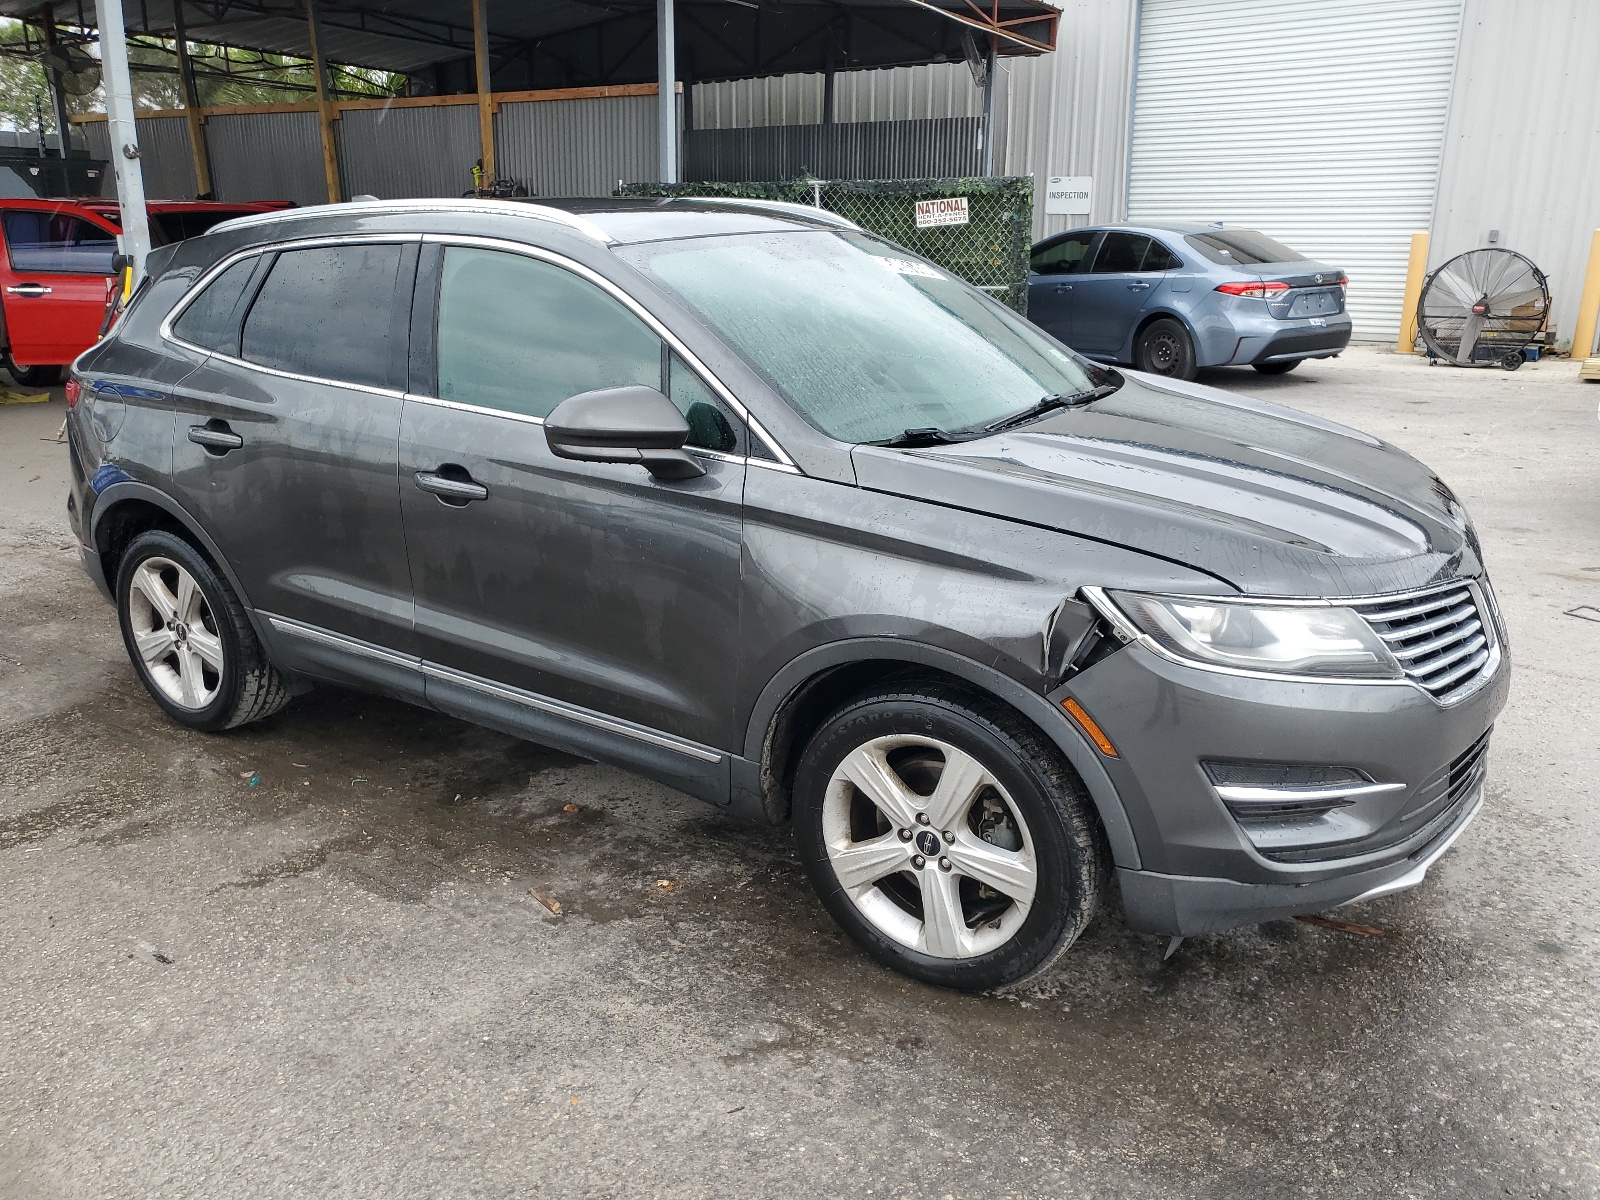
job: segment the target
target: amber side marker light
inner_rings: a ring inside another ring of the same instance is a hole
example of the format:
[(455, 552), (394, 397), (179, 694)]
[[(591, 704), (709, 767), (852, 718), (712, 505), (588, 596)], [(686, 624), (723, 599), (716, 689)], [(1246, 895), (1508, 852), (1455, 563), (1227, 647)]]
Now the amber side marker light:
[(1119, 757), (1115, 748), (1103, 731), (1075, 699), (1068, 697), (1061, 702), (1062, 706), (1073, 719), (1085, 732), (1104, 755), (1114, 758)]

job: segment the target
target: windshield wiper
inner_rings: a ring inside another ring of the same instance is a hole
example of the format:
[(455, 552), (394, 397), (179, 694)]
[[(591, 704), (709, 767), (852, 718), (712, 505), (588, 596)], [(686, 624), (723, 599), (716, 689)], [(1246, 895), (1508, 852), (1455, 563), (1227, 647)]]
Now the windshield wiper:
[(984, 431), (991, 433), (1014, 427), (1056, 410), (1082, 407), (1113, 394), (1122, 385), (1119, 380), (1102, 384), (1096, 387), (1075, 393), (1046, 395), (1027, 409), (984, 426)]
[(867, 443), (873, 445), (888, 447), (914, 447), (956, 443), (964, 439), (955, 436), (935, 427), (910, 428), (889, 438)]

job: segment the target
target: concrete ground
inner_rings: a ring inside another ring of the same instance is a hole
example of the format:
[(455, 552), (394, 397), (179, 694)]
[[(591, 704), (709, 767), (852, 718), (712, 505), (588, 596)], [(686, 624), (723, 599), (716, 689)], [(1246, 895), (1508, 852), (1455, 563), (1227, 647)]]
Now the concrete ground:
[(1475, 515), (1513, 635), (1517, 684), (1495, 737), (1486, 810), (1421, 888), (1340, 914), (1387, 932), (1368, 937), (1292, 921), (1188, 943), (1164, 964), (1161, 943), (1102, 918), (1044, 982), (1008, 999), (959, 996), (910, 983), (869, 963), (831, 924), (805, 887), (785, 835), (743, 827), (659, 785), (397, 704), (327, 689), (300, 699), (278, 717), (224, 736), (194, 735), (163, 719), (132, 675), (111, 614), (78, 569), (63, 515), (67, 471), (59, 402), (0, 411), (0, 1136), (0, 1197), (1006, 1196), (1143, 1198), (1600, 1196), (1600, 891), (1597, 887), (1600, 623), (1566, 613), (1600, 601), (1600, 387), (1576, 383), (1573, 363), (1463, 372), (1361, 347), (1276, 379), (1220, 370), (1206, 379), (1347, 422), (1392, 440), (1437, 467)]

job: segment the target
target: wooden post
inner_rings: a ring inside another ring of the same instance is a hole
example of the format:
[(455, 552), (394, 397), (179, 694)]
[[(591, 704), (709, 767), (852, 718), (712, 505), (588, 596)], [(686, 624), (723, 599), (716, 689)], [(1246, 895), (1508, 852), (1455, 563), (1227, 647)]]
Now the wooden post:
[(182, 0), (175, 0), (173, 7), (175, 41), (185, 115), (190, 139), (198, 197), (209, 197), (213, 190), (210, 172), (208, 149), (205, 141), (202, 116), (186, 39), (186, 25)]
[(325, 67), (318, 40), (318, 15), (317, 0), (305, 0), (311, 53), (314, 71), (328, 204), (338, 203), (341, 199), (336, 142), (332, 123), (333, 111), (328, 98)]
[(1430, 236), (1428, 232), (1416, 232), (1411, 235), (1410, 252), (1403, 294), (1400, 333), (1396, 348), (1399, 353), (1413, 354), (1417, 333), (1417, 309), (1425, 276)]
[(496, 176), (496, 169), (493, 124), (493, 102), (491, 90), (491, 69), (489, 59), (487, 23), (484, 11), (484, 0), (472, 0), (473, 31), (480, 132), (480, 154), (482, 165), (482, 180), (484, 184), (492, 183)]
[(1600, 229), (1596, 229), (1592, 235), (1591, 248), (1580, 299), (1571, 354), (1573, 359), (1581, 360), (1590, 357), (1594, 352), (1597, 321), (1600, 317)]

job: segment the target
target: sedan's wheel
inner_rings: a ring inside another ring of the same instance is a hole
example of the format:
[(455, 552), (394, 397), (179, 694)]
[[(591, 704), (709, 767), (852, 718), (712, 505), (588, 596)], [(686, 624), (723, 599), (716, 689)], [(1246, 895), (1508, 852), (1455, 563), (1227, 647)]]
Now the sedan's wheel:
[(119, 618), (126, 648), (143, 684), (161, 707), (179, 722), (199, 730), (220, 730), (265, 716), (283, 706), (290, 696), (285, 681), (267, 661), (238, 599), (208, 561), (185, 540), (161, 530), (139, 535), (128, 547), (119, 565), (117, 593)]
[(1186, 328), (1178, 321), (1168, 318), (1162, 318), (1152, 322), (1140, 333), (1135, 348), (1135, 361), (1138, 369), (1157, 375), (1184, 380), (1193, 380), (1198, 372), (1194, 346)]
[(1304, 360), (1296, 359), (1251, 364), (1256, 371), (1265, 375), (1279, 375), (1294, 370)]
[(808, 871), (834, 918), (879, 960), (919, 979), (972, 991), (1014, 986), (1043, 970), (1071, 945), (1096, 910), (1102, 867), (1093, 822), (1076, 776), (1031, 726), (1003, 707), (936, 683), (911, 684), (862, 699), (842, 710), (817, 733), (804, 755), (796, 786), (797, 836)]

